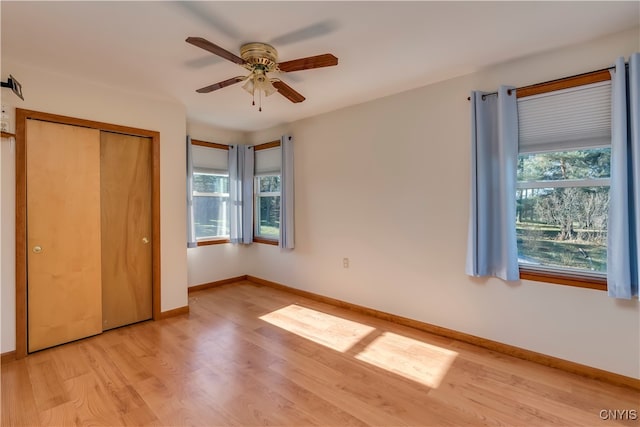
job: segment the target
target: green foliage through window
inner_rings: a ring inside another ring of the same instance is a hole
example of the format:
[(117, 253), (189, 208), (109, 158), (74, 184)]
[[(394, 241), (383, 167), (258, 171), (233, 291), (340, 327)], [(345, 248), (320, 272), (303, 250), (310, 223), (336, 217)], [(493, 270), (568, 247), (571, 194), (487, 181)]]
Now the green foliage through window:
[(256, 177), (256, 216), (255, 233), (257, 237), (275, 240), (279, 239), (280, 217), (280, 175), (270, 175), (268, 176), (260, 176)]

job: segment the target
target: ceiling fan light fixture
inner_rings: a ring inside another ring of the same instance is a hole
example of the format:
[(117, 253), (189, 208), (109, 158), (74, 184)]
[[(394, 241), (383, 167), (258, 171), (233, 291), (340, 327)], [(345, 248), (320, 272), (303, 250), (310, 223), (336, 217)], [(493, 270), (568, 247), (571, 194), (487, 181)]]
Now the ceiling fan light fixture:
[(246, 80), (246, 82), (242, 87), (245, 91), (252, 95), (254, 94), (255, 86), (253, 79), (253, 75), (250, 75)]
[(261, 106), (262, 92), (268, 97), (279, 90), (272, 84), (271, 79), (266, 74), (265, 70), (256, 67), (246, 79), (245, 83), (242, 87), (245, 91), (252, 95), (253, 100), (253, 105), (255, 105), (255, 95), (257, 90), (259, 97), (259, 111), (261, 111)]
[(267, 97), (271, 95), (276, 92), (277, 92), (277, 90), (273, 85), (270, 79), (266, 78), (264, 81), (260, 82), (260, 84), (259, 89), (264, 91), (265, 95)]
[(251, 86), (255, 90), (264, 92), (267, 97), (278, 91), (273, 85), (270, 78), (266, 74), (267, 71), (261, 68), (255, 68), (250, 77), (252, 81), (252, 85), (249, 85), (247, 89), (251, 89)]

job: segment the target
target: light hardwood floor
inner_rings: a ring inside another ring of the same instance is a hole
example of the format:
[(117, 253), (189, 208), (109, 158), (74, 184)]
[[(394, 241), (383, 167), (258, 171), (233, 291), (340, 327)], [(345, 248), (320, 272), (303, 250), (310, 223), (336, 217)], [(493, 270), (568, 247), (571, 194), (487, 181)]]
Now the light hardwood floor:
[[(542, 426), (553, 425), (640, 425), (631, 412), (640, 415), (640, 392), (596, 381), (377, 319), (248, 282), (242, 282), (190, 294), (190, 314), (154, 322), (146, 322), (106, 332), (101, 335), (40, 352), (2, 365), (2, 426), (77, 425), (166, 425), (237, 426), (271, 425), (308, 426), (409, 425), (413, 426), (468, 425)], [(601, 420), (600, 410), (627, 410), (620, 420)]]

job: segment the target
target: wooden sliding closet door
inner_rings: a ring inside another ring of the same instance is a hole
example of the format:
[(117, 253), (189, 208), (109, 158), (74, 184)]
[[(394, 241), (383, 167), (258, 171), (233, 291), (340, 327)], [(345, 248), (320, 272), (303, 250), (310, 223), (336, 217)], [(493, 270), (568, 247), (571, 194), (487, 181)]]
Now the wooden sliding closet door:
[(151, 188), (152, 184), (151, 165), (151, 139), (102, 131), (101, 136), (101, 155), (102, 261), (102, 309), (104, 330), (152, 318), (152, 221)]
[(27, 194), (27, 275), (28, 313), (28, 348), (30, 352), (100, 333), (102, 329), (101, 288), (100, 201), (100, 134), (98, 130), (29, 119), (26, 124)]

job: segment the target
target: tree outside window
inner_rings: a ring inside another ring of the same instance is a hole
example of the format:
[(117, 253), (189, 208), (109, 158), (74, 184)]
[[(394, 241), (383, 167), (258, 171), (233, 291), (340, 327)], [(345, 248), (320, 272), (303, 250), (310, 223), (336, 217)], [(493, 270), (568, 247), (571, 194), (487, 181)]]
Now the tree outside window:
[(523, 154), (519, 156), (517, 173), (518, 185), (516, 192), (516, 222), (520, 264), (547, 266), (557, 268), (581, 270), (605, 274), (607, 265), (607, 217), (609, 198), (610, 148), (591, 149), (545, 153)]

